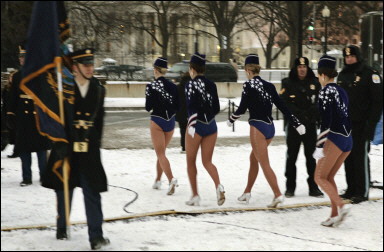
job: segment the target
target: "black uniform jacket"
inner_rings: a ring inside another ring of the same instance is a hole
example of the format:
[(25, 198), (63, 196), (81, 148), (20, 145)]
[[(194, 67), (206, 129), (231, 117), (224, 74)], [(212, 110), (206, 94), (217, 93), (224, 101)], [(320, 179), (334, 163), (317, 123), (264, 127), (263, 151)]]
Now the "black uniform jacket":
[(307, 124), (316, 123), (319, 119), (320, 115), (318, 109), (318, 97), (321, 86), (318, 80), (315, 76), (311, 76), (301, 80), (297, 78), (284, 78), (282, 81), (282, 85), (280, 93), (280, 97), (284, 100), (285, 103), (292, 113), (294, 115), (299, 119), (299, 121), (305, 125)]
[[(72, 115), (71, 120), (67, 120), (67, 131), (69, 131), (70, 143), (64, 147), (69, 157), (70, 171), (69, 187), (71, 189), (77, 186), (81, 186), (79, 182), (79, 176), (84, 176), (87, 180), (94, 191), (101, 192), (107, 191), (107, 178), (101, 160), (100, 150), (103, 127), (105, 89), (95, 77), (90, 80), (90, 85), (86, 95), (83, 99), (76, 84), (75, 85), (75, 102)], [(54, 173), (54, 166), (59, 156), (68, 156), (59, 153), (60, 146), (56, 143), (49, 159), (48, 164), (47, 171), (43, 179), (43, 186), (49, 188), (59, 190), (63, 190), (63, 184)], [(75, 143), (87, 143), (88, 149), (86, 152), (75, 152), (74, 147)], [(61, 172), (61, 168), (57, 170)]]
[(367, 139), (373, 139), (376, 125), (380, 118), (383, 107), (383, 89), (382, 78), (377, 71), (363, 63), (360, 62), (352, 65), (346, 65), (340, 73), (337, 79), (337, 84), (346, 90), (349, 96), (349, 108), (350, 118), (352, 122), (366, 122), (364, 133)]
[[(51, 149), (51, 141), (47, 138), (41, 135), (40, 134), (36, 126), (35, 112), (35, 108), (33, 100), (20, 89), (21, 75), (21, 71), (17, 71), (13, 76), (10, 94), (7, 115), (9, 120), (15, 120), (15, 128), (16, 132), (15, 145), (15, 153), (28, 152), (35, 152), (45, 150)], [(15, 118), (11, 117), (15, 116)]]

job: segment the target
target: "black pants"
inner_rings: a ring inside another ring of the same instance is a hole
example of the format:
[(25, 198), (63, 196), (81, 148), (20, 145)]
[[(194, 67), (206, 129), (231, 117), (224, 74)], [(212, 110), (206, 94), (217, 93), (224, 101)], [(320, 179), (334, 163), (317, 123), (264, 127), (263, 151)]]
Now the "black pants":
[(185, 151), (185, 135), (186, 131), (187, 121), (179, 122), (178, 121), (179, 125), (181, 138), (180, 141), (181, 146), (183, 151)]
[(369, 159), (368, 155), (370, 147), (370, 141), (365, 138), (363, 133), (366, 122), (352, 122), (352, 130), (353, 146), (351, 152), (347, 158), (344, 163), (345, 167), (346, 178), (347, 184), (347, 189), (346, 193), (352, 196), (369, 197), (369, 186), (370, 178)]
[[(103, 237), (102, 224), (103, 220), (103, 216), (101, 202), (101, 198), (100, 193), (93, 190), (92, 189), (89, 184), (85, 177), (81, 175), (80, 177), (80, 181), (84, 196), (85, 207), (87, 220), (88, 229), (89, 241), (91, 241), (97, 238)], [(57, 201), (57, 214), (58, 212), (57, 221), (57, 228), (65, 228), (66, 226), (65, 210), (64, 199), (64, 191), (56, 191)], [(70, 205), (71, 210), (71, 205), (73, 193), (73, 189), (69, 191)]]
[(286, 168), (285, 172), (286, 180), (286, 190), (294, 192), (296, 187), (296, 173), (297, 175), (296, 163), (301, 144), (302, 142), (304, 145), (304, 151), (306, 159), (306, 164), (308, 176), (307, 182), (310, 190), (318, 189), (318, 187), (314, 180), (314, 173), (316, 166), (316, 161), (312, 155), (315, 150), (317, 137), (316, 124), (314, 123), (305, 125), (306, 129), (306, 134), (302, 135), (299, 135), (295, 128), (289, 123), (285, 127), (287, 148), (286, 161)]

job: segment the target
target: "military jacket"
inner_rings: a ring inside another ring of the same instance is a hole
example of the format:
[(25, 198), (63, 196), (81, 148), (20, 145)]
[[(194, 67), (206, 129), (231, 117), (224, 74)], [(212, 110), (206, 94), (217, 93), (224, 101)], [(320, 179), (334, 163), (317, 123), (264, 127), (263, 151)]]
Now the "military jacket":
[(146, 90), (146, 102), (145, 107), (148, 112), (152, 110), (151, 116), (156, 116), (168, 120), (175, 116), (176, 112), (179, 107), (179, 99), (178, 95), (177, 86), (173, 83), (163, 77), (160, 77), (153, 82), (147, 85)]
[(285, 115), (295, 128), (301, 124), (299, 120), (293, 115), (284, 103), (280, 98), (278, 94), (274, 85), (260, 78), (260, 76), (256, 76), (250, 80), (245, 82), (243, 86), (243, 90), (240, 104), (237, 110), (233, 113), (235, 117), (239, 118), (239, 116), (245, 113), (248, 108), (250, 114), (249, 121), (261, 121), (270, 124), (273, 122), (272, 111), (273, 104), (275, 104), (278, 109)]
[(188, 119), (188, 125), (193, 125), (197, 120), (206, 124), (210, 123), (220, 111), (220, 105), (218, 97), (217, 88), (215, 83), (205, 78), (205, 76), (198, 76), (188, 82), (185, 87), (185, 91), (187, 107)]
[(345, 90), (334, 83), (330, 83), (325, 86), (319, 93), (319, 109), (321, 116), (321, 123), (320, 130), (321, 132), (318, 137), (317, 147), (323, 147), (325, 141), (329, 132), (331, 132), (348, 137), (351, 133), (351, 125), (348, 113), (348, 105), (349, 103), (348, 96)]
[(71, 148), (72, 152), (71, 159), (71, 169), (75, 170), (75, 173), (82, 173), (88, 180), (92, 188), (96, 191), (100, 192), (107, 191), (107, 179), (101, 160), (100, 149), (103, 129), (104, 115), (104, 106), (105, 88), (100, 84), (99, 80), (93, 77), (90, 81), (88, 92), (84, 98), (81, 95), (77, 85), (75, 85), (75, 100), (73, 122), (71, 129)]
[(7, 113), (8, 117), (15, 116), (16, 122), (15, 128), (16, 132), (15, 147), (15, 153), (28, 152), (35, 152), (45, 150), (51, 149), (51, 141), (47, 138), (41, 135), (38, 130), (36, 124), (36, 120), (35, 116), (36, 114), (34, 102), (31, 97), (26, 94), (20, 89), (21, 75), (21, 71), (18, 71), (13, 75), (11, 88), (9, 98), (8, 110)]

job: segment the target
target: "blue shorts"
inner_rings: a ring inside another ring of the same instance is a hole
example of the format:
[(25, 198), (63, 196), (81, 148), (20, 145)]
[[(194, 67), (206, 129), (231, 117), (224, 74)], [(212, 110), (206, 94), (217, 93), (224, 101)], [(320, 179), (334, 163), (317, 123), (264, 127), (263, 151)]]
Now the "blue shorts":
[(333, 142), (338, 148), (344, 152), (347, 152), (352, 150), (353, 142), (352, 135), (346, 136), (338, 134), (332, 133), (334, 132), (329, 132), (327, 139)]
[(204, 123), (200, 121), (197, 121), (195, 125), (195, 133), (199, 134), (202, 138), (203, 137), (213, 134), (217, 132), (217, 125), (215, 120), (213, 120), (208, 124)]
[(160, 117), (155, 116), (151, 116), (151, 120), (157, 124), (164, 132), (168, 132), (174, 130), (175, 126), (175, 116), (168, 120), (166, 120)]
[(265, 137), (266, 139), (270, 139), (274, 137), (275, 133), (275, 128), (273, 122), (270, 124), (268, 124), (264, 122), (260, 121), (256, 121), (252, 120), (253, 121), (249, 121), (249, 124), (254, 127), (258, 129)]

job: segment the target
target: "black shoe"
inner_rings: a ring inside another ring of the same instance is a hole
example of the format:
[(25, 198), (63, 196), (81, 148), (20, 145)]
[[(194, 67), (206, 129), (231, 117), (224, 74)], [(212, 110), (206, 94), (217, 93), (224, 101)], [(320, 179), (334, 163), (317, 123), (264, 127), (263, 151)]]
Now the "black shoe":
[(14, 153), (11, 155), (7, 155), (8, 158), (14, 158), (18, 157), (18, 155)]
[(294, 197), (294, 191), (288, 190), (285, 192), (285, 197), (288, 198)]
[(20, 186), (24, 187), (25, 186), (31, 185), (32, 183), (32, 181), (30, 180), (22, 180), (24, 181), (20, 182)]
[(314, 189), (313, 189), (309, 191), (309, 196), (321, 198), (325, 196), (324, 195), (318, 188)]
[(102, 237), (94, 239), (90, 242), (91, 246), (91, 249), (94, 250), (100, 249), (100, 248), (109, 244), (110, 244), (110, 240), (107, 238)]
[(368, 199), (368, 197), (359, 196), (355, 196), (351, 198), (352, 203), (355, 204), (361, 203), (361, 202), (369, 200)]
[(57, 229), (56, 238), (59, 240), (64, 240), (68, 238), (67, 235), (66, 228), (59, 228)]
[(346, 191), (344, 194), (338, 195), (343, 199), (349, 199), (349, 200), (353, 197), (354, 197), (352, 194)]

